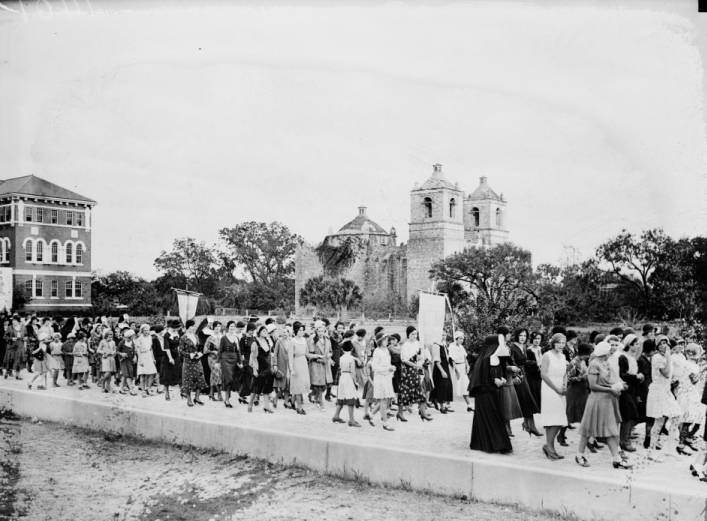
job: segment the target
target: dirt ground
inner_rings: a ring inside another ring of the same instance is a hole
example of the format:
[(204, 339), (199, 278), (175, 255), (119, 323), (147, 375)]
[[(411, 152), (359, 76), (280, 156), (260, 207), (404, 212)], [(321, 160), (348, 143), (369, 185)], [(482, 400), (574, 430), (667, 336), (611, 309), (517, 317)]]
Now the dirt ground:
[(7, 417), (0, 419), (0, 520), (77, 520), (203, 521), (218, 520), (345, 520), (368, 521), (390, 519), (417, 521), (437, 519), (461, 520), (547, 521), (561, 519), (557, 516), (524, 512), (518, 508), (473, 502), (462, 498), (448, 498), (401, 490), (394, 490), (331, 478), (303, 469), (279, 467), (265, 462), (212, 452), (122, 438), (114, 439), (101, 434), (59, 425)]

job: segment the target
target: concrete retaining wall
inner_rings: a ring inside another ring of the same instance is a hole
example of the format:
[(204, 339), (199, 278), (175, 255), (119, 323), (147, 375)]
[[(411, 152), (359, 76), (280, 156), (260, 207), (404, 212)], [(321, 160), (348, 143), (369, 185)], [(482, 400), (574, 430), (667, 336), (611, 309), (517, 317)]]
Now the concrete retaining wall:
[(363, 444), (352, 444), (311, 436), (302, 436), (281, 431), (255, 428), (110, 405), (85, 399), (79, 400), (44, 393), (0, 388), (0, 407), (11, 408), (16, 414), (102, 431), (109, 431), (151, 440), (188, 445), (265, 459), (274, 463), (303, 466), (321, 472), (346, 478), (368, 480), (372, 483), (459, 497), (464, 496), (478, 500), (517, 504), (530, 508), (574, 515), (583, 520), (598, 520), (647, 521), (652, 520), (707, 521), (705, 497), (639, 486), (593, 480), (585, 475), (536, 469), (510, 463), (499, 463)]

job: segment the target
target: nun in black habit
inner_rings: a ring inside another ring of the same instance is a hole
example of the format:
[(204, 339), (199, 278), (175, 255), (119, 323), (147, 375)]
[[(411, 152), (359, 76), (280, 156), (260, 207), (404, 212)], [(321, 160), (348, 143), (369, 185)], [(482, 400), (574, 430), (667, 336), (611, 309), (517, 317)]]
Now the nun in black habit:
[(497, 335), (486, 336), (483, 349), (475, 363), (472, 373), (469, 386), (469, 395), (475, 398), (475, 410), (472, 427), (470, 447), (473, 450), (479, 450), (490, 453), (512, 453), (512, 446), (506, 429), (504, 416), (502, 412), (501, 389), (505, 382), (503, 367), (498, 358), (508, 354), (499, 352), (499, 340)]

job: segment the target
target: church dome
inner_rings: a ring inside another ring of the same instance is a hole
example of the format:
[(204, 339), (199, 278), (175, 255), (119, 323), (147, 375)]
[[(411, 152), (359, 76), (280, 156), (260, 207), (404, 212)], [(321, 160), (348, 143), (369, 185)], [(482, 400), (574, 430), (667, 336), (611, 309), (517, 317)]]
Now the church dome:
[(340, 228), (336, 235), (344, 235), (365, 234), (388, 235), (388, 232), (379, 225), (366, 216), (366, 207), (362, 206), (358, 208), (359, 213), (355, 218)]

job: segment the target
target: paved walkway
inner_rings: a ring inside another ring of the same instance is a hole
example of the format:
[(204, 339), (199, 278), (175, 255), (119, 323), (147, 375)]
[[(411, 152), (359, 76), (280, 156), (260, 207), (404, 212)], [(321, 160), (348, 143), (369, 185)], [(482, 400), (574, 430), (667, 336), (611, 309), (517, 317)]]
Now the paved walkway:
[[(222, 402), (210, 402), (206, 396), (205, 405), (191, 408), (174, 391), (172, 401), (168, 402), (160, 395), (144, 398), (137, 396), (101, 393), (93, 385), (90, 390), (79, 391), (74, 387), (63, 387), (31, 392), (101, 403), (109, 403), (117, 407), (162, 413), (213, 422), (232, 424), (341, 442), (463, 458), (475, 461), (495, 462), (504, 467), (529, 467), (537, 470), (544, 469), (576, 478), (586, 478), (597, 483), (597, 492), (601, 492), (601, 485), (638, 485), (662, 491), (673, 491), (707, 498), (707, 484), (690, 476), (688, 468), (693, 458), (678, 455), (667, 457), (664, 463), (649, 462), (642, 447), (630, 457), (635, 466), (631, 471), (612, 469), (608, 447), (595, 454), (586, 453), (592, 465), (589, 469), (578, 467), (574, 461), (577, 439), (576, 431), (568, 431), (569, 448), (558, 447), (558, 451), (566, 455), (564, 460), (548, 461), (540, 451), (545, 438), (529, 437), (521, 428), (519, 419), (513, 422), (513, 455), (492, 455), (468, 449), (473, 413), (467, 413), (463, 402), (454, 403), (455, 412), (444, 415), (432, 410), (434, 421), (423, 423), (416, 414), (408, 415), (408, 423), (390, 422), (397, 429), (393, 432), (384, 431), (378, 421), (374, 428), (361, 420), (362, 409), (356, 409), (357, 420), (362, 424), (362, 428), (351, 428), (344, 424), (332, 424), (333, 403), (327, 403), (323, 411), (310, 404), (306, 406), (307, 416), (300, 416), (280, 405), (274, 414), (265, 414), (260, 406), (250, 413), (233, 399), (234, 409), (226, 409)], [(0, 386), (27, 391), (27, 380), (1, 379)], [(341, 417), (346, 418), (345, 409)]]

